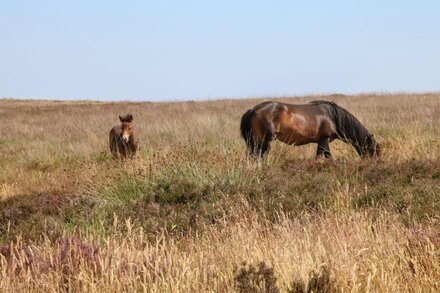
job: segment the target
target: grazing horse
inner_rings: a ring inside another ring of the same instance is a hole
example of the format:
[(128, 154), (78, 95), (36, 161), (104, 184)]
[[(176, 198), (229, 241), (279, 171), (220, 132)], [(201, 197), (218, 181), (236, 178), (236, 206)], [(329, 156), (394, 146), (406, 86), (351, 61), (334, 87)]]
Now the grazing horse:
[(329, 143), (335, 139), (340, 139), (346, 143), (351, 144), (361, 157), (372, 157), (380, 154), (380, 148), (373, 135), (363, 126), (359, 120), (346, 110), (332, 102), (326, 101), (313, 101), (307, 104), (290, 104), (271, 101), (267, 101), (257, 105), (248, 111), (242, 116), (241, 123), (241, 134), (247, 145), (248, 151), (251, 154), (261, 158), (269, 149), (271, 142), (276, 139), (290, 145), (304, 145), (310, 143), (318, 143), (316, 158), (322, 157), (331, 158)]
[(138, 143), (135, 141), (133, 131), (132, 125), (133, 117), (131, 114), (128, 114), (124, 116), (119, 116), (120, 121), (122, 125), (117, 125), (112, 128), (109, 134), (109, 144), (110, 150), (114, 157), (120, 157), (125, 158), (129, 156), (134, 156), (138, 149)]

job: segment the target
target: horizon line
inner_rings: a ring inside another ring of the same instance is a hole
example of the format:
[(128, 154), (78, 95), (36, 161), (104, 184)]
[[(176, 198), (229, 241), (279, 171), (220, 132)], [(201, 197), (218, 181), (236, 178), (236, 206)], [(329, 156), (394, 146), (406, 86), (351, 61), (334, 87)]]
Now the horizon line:
[(124, 102), (127, 103), (168, 103), (191, 102), (206, 102), (213, 101), (236, 100), (266, 99), (287, 98), (304, 98), (317, 96), (321, 97), (342, 96), (350, 97), (363, 96), (374, 96), (381, 95), (385, 96), (406, 95), (431, 95), (440, 94), (440, 90), (435, 90), (433, 91), (373, 91), (369, 92), (365, 91), (353, 93), (343, 92), (321, 92), (297, 94), (271, 95), (234, 96), (224, 96), (190, 99), (192, 98), (168, 99), (138, 99), (136, 98), (132, 99), (118, 98), (114, 99), (84, 98), (73, 99), (67, 98), (63, 99), (57, 98), (39, 98), (17, 97), (5, 97), (0, 98), (0, 101), (40, 101), (63, 102), (89, 102), (112, 103)]

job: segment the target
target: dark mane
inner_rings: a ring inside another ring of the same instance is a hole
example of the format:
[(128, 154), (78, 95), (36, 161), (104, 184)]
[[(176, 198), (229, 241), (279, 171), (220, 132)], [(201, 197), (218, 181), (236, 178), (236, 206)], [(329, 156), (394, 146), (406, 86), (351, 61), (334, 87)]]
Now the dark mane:
[(317, 100), (309, 103), (311, 104), (318, 105), (325, 109), (328, 114), (332, 119), (335, 124), (337, 132), (338, 138), (342, 140), (351, 144), (356, 150), (360, 156), (365, 156), (367, 151), (370, 146), (370, 143), (373, 138), (366, 128), (363, 126), (359, 120), (346, 110), (335, 103), (330, 101)]

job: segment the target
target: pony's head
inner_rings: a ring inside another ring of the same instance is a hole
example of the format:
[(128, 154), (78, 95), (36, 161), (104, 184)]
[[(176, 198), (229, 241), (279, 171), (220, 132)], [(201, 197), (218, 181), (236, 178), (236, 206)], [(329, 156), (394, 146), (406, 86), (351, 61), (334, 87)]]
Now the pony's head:
[(381, 152), (380, 146), (374, 136), (374, 134), (369, 134), (367, 137), (366, 141), (365, 150), (365, 155), (370, 157), (379, 156), (380, 156)]
[(119, 116), (119, 118), (122, 124), (121, 123), (122, 133), (122, 138), (125, 142), (129, 142), (131, 137), (133, 136), (133, 132), (132, 127), (133, 116), (130, 114), (128, 114), (124, 116)]

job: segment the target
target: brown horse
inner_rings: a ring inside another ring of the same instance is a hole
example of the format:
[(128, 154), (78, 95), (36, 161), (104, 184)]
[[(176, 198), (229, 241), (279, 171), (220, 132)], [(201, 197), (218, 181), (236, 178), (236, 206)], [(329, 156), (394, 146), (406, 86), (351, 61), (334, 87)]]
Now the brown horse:
[(109, 145), (111, 153), (116, 157), (120, 157), (124, 158), (135, 155), (138, 149), (138, 144), (134, 138), (133, 129), (132, 125), (133, 117), (131, 114), (128, 114), (124, 116), (119, 116), (120, 122), (121, 120), (121, 125), (117, 125), (112, 128), (109, 134)]
[(331, 158), (329, 143), (335, 139), (339, 139), (352, 145), (359, 155), (363, 157), (367, 156), (372, 157), (380, 154), (380, 148), (373, 135), (363, 126), (359, 120), (346, 110), (332, 102), (324, 101), (313, 101), (307, 104), (289, 104), (271, 101), (267, 101), (257, 105), (248, 111), (242, 116), (241, 123), (241, 134), (246, 142), (249, 153), (261, 157), (269, 150), (270, 144), (273, 140), (277, 139), (287, 144), (294, 145), (302, 145), (310, 143), (318, 143), (316, 156), (319, 157)]

